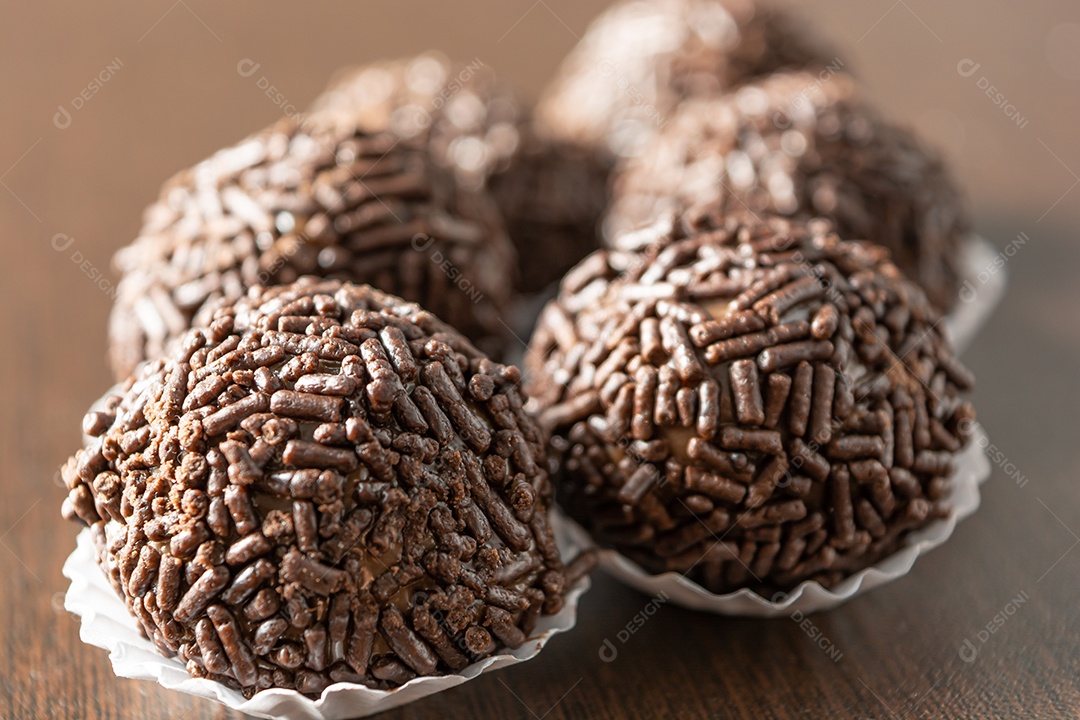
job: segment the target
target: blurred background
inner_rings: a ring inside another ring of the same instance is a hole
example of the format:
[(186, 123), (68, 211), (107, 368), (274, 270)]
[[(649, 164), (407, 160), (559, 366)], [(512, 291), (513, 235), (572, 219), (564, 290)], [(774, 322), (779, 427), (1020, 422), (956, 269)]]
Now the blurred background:
[[(56, 604), (66, 585), (58, 570), (76, 532), (58, 519), (62, 490), (51, 482), (57, 467), (79, 442), (78, 417), (110, 383), (105, 360), (105, 327), (112, 291), (111, 255), (136, 236), (142, 211), (168, 176), (310, 102), (339, 67), (438, 48), (457, 61), (481, 60), (533, 97), (606, 2), (599, 0), (457, 0), (453, 2), (209, 2), (182, 0), (17, 3), (5, 0), (0, 31), (0, 243), (0, 379), (21, 385), (18, 393), (5, 392), (0, 418), (0, 487), (9, 496), (0, 505), (0, 566), (9, 586), (5, 603), (16, 597), (37, 609), (30, 613), (0, 606), (0, 715), (7, 717), (117, 717), (70, 690), (64, 676), (72, 672), (89, 673), (114, 692), (105, 654), (78, 644), (76, 624)], [(976, 571), (979, 579), (951, 600), (977, 617), (948, 641), (919, 634), (920, 648), (957, 668), (954, 638), (979, 628), (1019, 587), (997, 587), (995, 573), (1027, 571), (1035, 609), (1003, 630), (998, 653), (977, 670), (990, 678), (1010, 677), (999, 694), (975, 695), (989, 713), (1000, 702), (1043, 711), (1077, 704), (1075, 643), (1052, 655), (1061, 695), (1047, 699), (1044, 686), (1057, 684), (1024, 665), (1026, 656), (1004, 650), (1075, 638), (1075, 573), (1080, 555), (1067, 555), (1080, 517), (1075, 487), (1077, 385), (1072, 375), (1080, 357), (1080, 245), (1074, 237), (1080, 222), (1080, 5), (1073, 0), (864, 0), (808, 0), (797, 8), (830, 41), (883, 109), (941, 148), (967, 191), (978, 231), (1000, 248), (1027, 238), (1006, 261), (1011, 283), (1008, 300), (965, 358), (981, 381), (975, 400), (982, 422), (1012, 468), (1033, 480), (1029, 488), (999, 476), (979, 515), (961, 527), (949, 549), (938, 550), (916, 571), (926, 582)], [(857, 601), (848, 615), (818, 621), (842, 644), (875, 633), (873, 619), (885, 604), (917, 603), (927, 587), (905, 579), (894, 590)], [(598, 625), (578, 637), (590, 659), (604, 632), (613, 632), (640, 607), (641, 598), (604, 580), (582, 606)], [(542, 690), (517, 670), (500, 675), (538, 718), (574, 680)], [(878, 694), (896, 709), (929, 680), (852, 690), (870, 704)], [(764, 625), (715, 620), (734, 644), (753, 649)], [(145, 704), (138, 717), (173, 716), (146, 698), (148, 683), (115, 685), (133, 705)], [(852, 645), (847, 662), (862, 664), (893, 652), (891, 645), (861, 652)], [(651, 659), (630, 657), (620, 671), (639, 668), (647, 685)], [(529, 718), (508, 693), (491, 702)], [(594, 664), (588, 683), (609, 682), (608, 668)], [(650, 633), (679, 630), (670, 624), (684, 612), (650, 627)], [(1018, 528), (1017, 513), (1026, 513), (1023, 527), (1040, 527), (1038, 539)], [(1033, 579), (1065, 550), (1049, 579)], [(602, 619), (609, 601), (622, 609), (605, 625)], [(181, 709), (195, 708), (191, 700), (161, 696)], [(198, 717), (225, 716), (204, 703)], [(551, 716), (573, 716), (571, 700)]]
[[(0, 207), (5, 243), (17, 249), (18, 263), (6, 263), (0, 273), (25, 273), (32, 267), (68, 290), (78, 310), (47, 330), (64, 338), (64, 323), (103, 325), (109, 302), (106, 291), (111, 253), (136, 235), (142, 210), (168, 176), (288, 113), (303, 110), (339, 67), (438, 48), (459, 61), (481, 60), (533, 97), (605, 2), (544, 0), (413, 2), (320, 3), (314, 8), (287, 2), (205, 3), (194, 0), (130, 3), (23, 3), (7, 12), (0, 34), (0, 98), (5, 114), (0, 146)], [(1080, 6), (1066, 0), (1017, 3), (1004, 0), (871, 0), (859, 3), (811, 0), (797, 9), (839, 48), (844, 64), (862, 79), (871, 96), (898, 120), (913, 126), (945, 152), (967, 190), (980, 231), (1003, 243), (1023, 230), (1035, 245), (1056, 241), (1049, 227), (1062, 227), (1079, 217), (1080, 142), (1075, 120), (1080, 114)], [(83, 408), (106, 379), (103, 333), (99, 345), (79, 349), (90, 382), (72, 404)], [(7, 298), (10, 303), (32, 303), (33, 298)]]
[[(6, 243), (18, 248), (19, 265), (8, 263), (1, 272), (25, 272), (28, 265), (49, 267), (48, 278), (69, 287), (80, 313), (63, 321), (102, 324), (109, 302), (92, 275), (108, 272), (111, 252), (136, 235), (142, 210), (168, 176), (287, 113), (304, 108), (340, 66), (439, 48), (458, 61), (482, 60), (533, 97), (605, 1), (463, 0), (454, 3), (326, 2), (312, 8), (284, 2), (210, 4), (194, 0), (131, 4), (114, 2), (21, 4), (7, 12), (0, 34), (0, 96), (4, 109), (4, 132), (0, 142), (0, 210)], [(871, 95), (894, 117), (917, 128), (946, 152), (966, 188), (983, 234), (1012, 236), (997, 223), (1007, 216), (1039, 244), (1052, 241), (1043, 228), (1077, 218), (1078, 197), (1070, 196), (1080, 170), (1080, 144), (1075, 127), (1080, 105), (1080, 7), (1066, 0), (933, 2), (929, 0), (870, 0), (862, 3), (810, 0), (798, 8), (838, 47), (846, 66), (861, 77)], [(58, 232), (76, 239), (72, 245), (94, 268), (88, 271), (50, 244)], [(83, 349), (98, 381), (104, 381), (103, 345)]]

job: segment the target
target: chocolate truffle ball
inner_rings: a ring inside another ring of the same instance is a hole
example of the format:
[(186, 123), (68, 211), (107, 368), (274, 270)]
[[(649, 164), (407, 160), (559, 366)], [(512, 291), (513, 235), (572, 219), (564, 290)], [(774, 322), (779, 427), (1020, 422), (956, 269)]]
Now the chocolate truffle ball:
[(893, 552), (911, 531), (950, 512), (943, 499), (974, 410), (957, 395), (972, 386), (972, 377), (954, 356), (939, 326), (940, 317), (919, 289), (904, 278), (879, 245), (840, 240), (826, 221), (742, 220), (732, 215), (702, 223), (695, 234), (676, 234), (642, 255), (600, 251), (565, 278), (559, 298), (547, 306), (531, 344), (529, 390), (564, 462), (557, 489), (562, 506), (604, 545), (616, 549), (652, 573), (677, 571), (717, 594), (747, 587), (768, 594), (813, 579), (828, 586)]
[(842, 62), (822, 46), (787, 11), (751, 0), (632, 0), (616, 4), (593, 22), (577, 46), (565, 60), (555, 80), (543, 95), (537, 108), (539, 122), (555, 137), (592, 147), (608, 157), (627, 157), (637, 155), (666, 123), (671, 112), (686, 98), (714, 96), (746, 81), (785, 68), (834, 65)]
[(852, 77), (842, 74), (797, 72), (777, 74), (720, 98), (693, 100), (682, 105), (662, 132), (641, 156), (627, 162), (613, 178), (613, 202), (603, 226), (607, 245), (631, 250), (649, 236), (631, 233), (660, 219), (685, 217), (692, 225), (697, 215), (728, 211), (824, 216), (834, 220), (842, 237), (874, 241), (890, 249), (895, 264), (921, 285), (938, 308), (950, 308), (958, 297), (958, 254), (970, 228), (959, 192), (939, 157), (908, 132), (883, 120), (858, 93)]
[(489, 188), (504, 219), (513, 244), (518, 252), (517, 289), (530, 294), (547, 286), (599, 245), (599, 223), (606, 199), (607, 165), (599, 169), (588, 153), (534, 132), (530, 113), (509, 85), (499, 80), (491, 68), (478, 59), (455, 64), (439, 53), (426, 53), (416, 57), (372, 64), (346, 72), (314, 102), (315, 109), (343, 114), (368, 131), (389, 130), (414, 147), (424, 148), (436, 164), (452, 172), (460, 184), (469, 189)]
[(288, 117), (171, 179), (148, 211), (138, 240), (118, 253), (115, 263), (122, 275), (110, 324), (112, 368), (123, 379), (142, 360), (155, 358), (193, 324), (204, 323), (219, 303), (237, 299), (251, 286), (287, 283), (306, 273), (368, 283), (420, 303), (472, 339), (496, 345), (505, 328), (500, 317), (510, 296), (514, 254), (497, 211), (487, 193), (463, 188), (450, 173), (434, 164), (426, 151), (409, 146), (391, 133), (365, 131), (341, 113), (321, 112), (302, 117)]
[(365, 286), (306, 278), (293, 285), (253, 289), (237, 303), (219, 308), (208, 327), (188, 331), (173, 356), (147, 363), (83, 423), (90, 441), (61, 470), (69, 491), (62, 514), (90, 526), (101, 566), (142, 629), (163, 654), (180, 656), (193, 676), (211, 678), (251, 694), (271, 686), (316, 695), (332, 682), (351, 681), (388, 689), (417, 676), (450, 673), (499, 650), (525, 643), (540, 616), (560, 609), (564, 591), (587, 567), (587, 557), (564, 569), (548, 520), (550, 495), (544, 434), (523, 408), (519, 370), (486, 359), (461, 335), (419, 307)]

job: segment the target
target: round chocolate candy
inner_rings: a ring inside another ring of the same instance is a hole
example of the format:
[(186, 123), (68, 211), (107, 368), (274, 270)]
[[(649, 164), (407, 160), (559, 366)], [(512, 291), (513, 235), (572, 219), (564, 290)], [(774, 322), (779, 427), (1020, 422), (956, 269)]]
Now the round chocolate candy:
[(943, 500), (974, 409), (957, 395), (972, 386), (972, 377), (954, 356), (939, 326), (940, 317), (920, 289), (904, 278), (879, 245), (841, 240), (824, 219), (802, 223), (779, 217), (761, 221), (730, 216), (703, 218), (695, 234), (676, 232), (641, 255), (606, 250), (592, 255), (564, 279), (559, 297), (545, 308), (532, 341), (527, 386), (563, 465), (556, 489), (563, 507), (603, 545), (614, 548), (653, 573), (676, 571), (719, 594), (747, 586), (767, 595), (812, 579), (828, 586), (892, 553), (911, 531), (950, 512)]
[(672, 111), (686, 98), (716, 96), (745, 81), (786, 68), (842, 66), (842, 61), (812, 38), (787, 11), (751, 0), (628, 0), (615, 5), (593, 22), (540, 100), (537, 111), (539, 123), (552, 136), (593, 148), (610, 159), (637, 155), (666, 124)]
[(315, 109), (343, 114), (368, 131), (388, 130), (414, 147), (424, 148), (436, 164), (452, 172), (462, 186), (476, 190), (490, 188), (518, 254), (517, 290), (535, 292), (558, 280), (569, 268), (598, 246), (599, 224), (606, 197), (607, 164), (600, 169), (587, 152), (535, 133), (528, 111), (509, 86), (498, 79), (490, 68), (477, 58), (467, 63), (452, 63), (439, 53), (426, 53), (413, 58), (377, 63), (347, 71), (314, 102)]
[(888, 247), (897, 266), (921, 285), (938, 308), (949, 308), (957, 301), (959, 251), (970, 229), (959, 191), (938, 155), (924, 147), (911, 133), (885, 122), (858, 93), (854, 80), (846, 74), (779, 73), (718, 98), (684, 102), (661, 133), (641, 156), (628, 161), (613, 178), (613, 203), (604, 221), (605, 244), (629, 250), (647, 240), (647, 235), (633, 232), (664, 218), (679, 218), (692, 225), (698, 215), (729, 211), (829, 217), (844, 238), (870, 240)]
[(334, 681), (350, 681), (388, 689), (419, 675), (449, 674), (501, 649), (525, 643), (540, 616), (561, 608), (564, 590), (588, 568), (588, 556), (564, 568), (548, 520), (550, 494), (544, 433), (523, 409), (519, 370), (488, 360), (461, 335), (416, 305), (360, 285), (306, 278), (293, 285), (252, 289), (241, 301), (219, 308), (207, 327), (186, 332), (173, 355), (147, 363), (83, 423), (90, 442), (61, 468), (69, 491), (62, 514), (90, 526), (102, 567), (144, 632), (164, 654), (181, 658), (193, 676), (215, 679), (250, 694), (277, 686), (315, 696)]
[(505, 330), (501, 317), (510, 296), (514, 254), (497, 211), (488, 193), (462, 187), (449, 172), (435, 164), (425, 149), (413, 147), (392, 133), (365, 130), (344, 113), (320, 112), (285, 119), (172, 178), (147, 212), (139, 239), (118, 253), (115, 262), (122, 275), (110, 323), (111, 359), (116, 377), (125, 378), (141, 360), (154, 359), (193, 324), (204, 323), (219, 303), (237, 299), (251, 286), (282, 284), (310, 274), (368, 283), (420, 303), (475, 341), (497, 347)]

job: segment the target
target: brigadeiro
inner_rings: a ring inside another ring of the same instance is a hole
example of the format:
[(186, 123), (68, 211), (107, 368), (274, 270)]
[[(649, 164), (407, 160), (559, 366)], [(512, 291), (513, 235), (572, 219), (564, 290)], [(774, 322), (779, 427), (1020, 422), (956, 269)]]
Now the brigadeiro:
[(485, 191), (465, 188), (452, 173), (436, 164), (425, 148), (414, 147), (393, 133), (363, 129), (349, 114), (326, 111), (286, 118), (176, 176), (165, 185), (157, 202), (147, 210), (139, 239), (118, 253), (115, 262), (122, 275), (110, 322), (111, 360), (117, 378), (125, 378), (141, 360), (156, 358), (191, 325), (205, 322), (219, 303), (237, 299), (252, 285), (283, 284), (307, 273), (363, 282), (418, 302), (478, 343), (497, 348), (505, 328), (500, 318), (510, 297), (514, 255), (497, 210)]
[(633, 233), (666, 217), (693, 224), (698, 215), (731, 210), (770, 214), (824, 216), (833, 220), (843, 238), (870, 240), (890, 249), (894, 263), (921, 285), (938, 308), (949, 309), (957, 300), (959, 254), (970, 227), (960, 192), (938, 155), (924, 146), (909, 132), (887, 122), (861, 97), (852, 78), (842, 73), (782, 72), (720, 97), (685, 102), (641, 156), (628, 161), (613, 177), (613, 201), (603, 225), (607, 245), (629, 250), (649, 241), (648, 233)]
[(589, 566), (587, 555), (564, 567), (547, 518), (551, 499), (544, 434), (523, 408), (519, 370), (488, 360), (461, 335), (419, 307), (365, 286), (306, 278), (293, 285), (252, 289), (239, 302), (218, 308), (207, 327), (186, 332), (173, 355), (147, 363), (83, 422), (89, 443), (61, 468), (69, 491), (63, 515), (90, 526), (99, 562), (139, 625), (162, 653), (185, 661), (189, 672), (241, 689), (247, 696), (271, 686), (316, 695), (332, 682), (345, 681), (392, 689), (417, 676), (454, 673), (480, 658), (526, 642), (540, 615), (559, 611), (566, 591)]
[(611, 158), (629, 157), (638, 154), (667, 123), (671, 112), (686, 98), (715, 96), (753, 78), (787, 68), (842, 66), (842, 61), (809, 34), (788, 11), (751, 0), (632, 0), (618, 3), (596, 19), (562, 65), (558, 74), (541, 98), (537, 110), (539, 124), (554, 137), (596, 149), (599, 154)]
[(516, 93), (480, 59), (455, 64), (439, 53), (426, 53), (416, 57), (368, 65), (346, 72), (313, 103), (315, 108), (349, 114), (364, 128), (387, 128), (416, 147), (425, 147), (435, 163), (453, 172), (458, 182), (471, 189), (490, 189), (518, 255), (516, 291), (531, 293), (543, 289), (598, 246), (598, 229), (606, 195), (606, 174), (598, 175), (589, 156), (535, 134), (528, 108), (516, 97)]
[(677, 571), (717, 594), (748, 587), (767, 595), (812, 579), (828, 587), (896, 550), (908, 533), (950, 512), (943, 500), (974, 409), (958, 395), (972, 386), (972, 375), (957, 361), (923, 292), (900, 273), (881, 246), (841, 240), (825, 220), (752, 219), (731, 215), (702, 217), (693, 233), (680, 229), (642, 254), (599, 251), (565, 277), (559, 297), (545, 308), (530, 347), (529, 391), (564, 465), (556, 487), (563, 507), (603, 545), (618, 550), (650, 573)]

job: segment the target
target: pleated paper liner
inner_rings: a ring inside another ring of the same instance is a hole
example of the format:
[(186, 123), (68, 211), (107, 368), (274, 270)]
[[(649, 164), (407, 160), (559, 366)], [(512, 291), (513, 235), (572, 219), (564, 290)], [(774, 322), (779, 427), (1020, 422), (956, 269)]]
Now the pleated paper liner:
[[(908, 535), (899, 549), (874, 565), (855, 573), (831, 588), (827, 588), (815, 581), (805, 581), (786, 593), (765, 597), (749, 589), (723, 594), (712, 593), (679, 573), (650, 574), (634, 562), (612, 549), (599, 549), (599, 562), (602, 569), (625, 584), (651, 596), (663, 595), (668, 602), (692, 609), (724, 615), (768, 618), (792, 615), (797, 612), (807, 614), (836, 607), (861, 594), (903, 576), (909, 572), (917, 558), (946, 541), (960, 521), (974, 513), (980, 502), (979, 486), (991, 473), (990, 463), (982, 451), (987, 441), (981, 427), (976, 425), (971, 442), (957, 459), (957, 467), (950, 481), (947, 500), (953, 510), (949, 517), (931, 522), (923, 528)], [(560, 512), (553, 520), (557, 531), (571, 534), (580, 545), (592, 542), (587, 532)]]
[(961, 258), (961, 284), (957, 302), (943, 321), (948, 335), (957, 354), (962, 354), (989, 320), (998, 305), (1004, 297), (1007, 283), (1007, 273), (1005, 267), (996, 264), (999, 254), (996, 248), (984, 238), (973, 235), (963, 248)]
[[(230, 708), (260, 718), (298, 720), (340, 720), (363, 717), (397, 707), (461, 684), (488, 672), (529, 660), (537, 656), (552, 637), (575, 626), (578, 600), (589, 587), (589, 577), (582, 578), (567, 594), (563, 608), (555, 615), (541, 616), (531, 637), (520, 648), (503, 651), (475, 663), (456, 674), (416, 678), (393, 690), (380, 690), (353, 683), (336, 683), (325, 689), (319, 699), (311, 699), (293, 690), (267, 689), (247, 700), (239, 691), (210, 680), (190, 677), (179, 658), (164, 658), (142, 634), (97, 564), (89, 529), (79, 533), (76, 549), (64, 564), (63, 574), (72, 581), (65, 597), (65, 608), (81, 619), (80, 637), (85, 642), (108, 651), (114, 672), (121, 677), (155, 681), (165, 688), (217, 701)], [(556, 538), (564, 557), (575, 557), (582, 549), (573, 536), (556, 529)]]
[[(980, 502), (979, 486), (990, 474), (990, 465), (982, 450), (987, 441), (982, 429), (977, 426), (972, 440), (958, 458), (956, 471), (950, 482), (949, 502), (954, 510), (949, 518), (935, 521), (908, 536), (902, 548), (874, 565), (850, 576), (830, 589), (808, 580), (786, 593), (767, 598), (747, 589), (721, 595), (715, 594), (677, 573), (651, 574), (629, 559), (610, 549), (600, 549), (600, 565), (606, 572), (628, 585), (648, 595), (664, 593), (669, 601), (688, 608), (725, 615), (761, 617), (785, 616), (798, 612), (805, 614), (835, 607), (860, 594), (905, 575), (918, 557), (945, 542), (958, 522), (974, 513)], [(961, 286), (957, 303), (942, 322), (958, 354), (963, 352), (986, 324), (1005, 295), (1006, 270), (995, 262), (998, 252), (986, 239), (973, 235), (963, 249), (961, 259)], [(560, 530), (576, 537), (579, 544), (592, 543), (588, 533), (562, 513), (556, 513), (555, 521)]]

